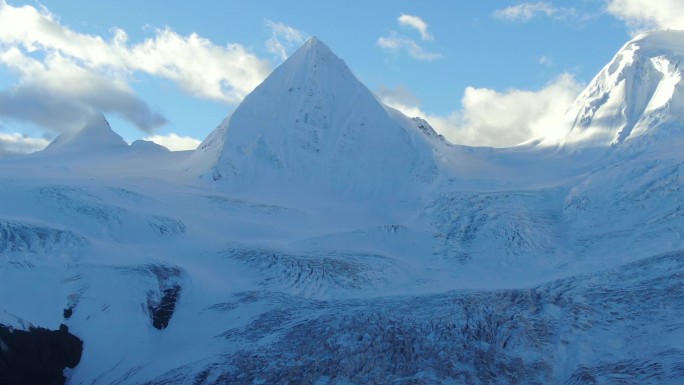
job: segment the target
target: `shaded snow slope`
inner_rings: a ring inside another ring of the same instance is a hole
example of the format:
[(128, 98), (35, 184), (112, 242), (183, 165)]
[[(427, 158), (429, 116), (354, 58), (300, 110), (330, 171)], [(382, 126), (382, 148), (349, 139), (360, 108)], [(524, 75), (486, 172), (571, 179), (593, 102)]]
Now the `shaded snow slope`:
[(572, 123), (572, 130), (564, 141), (568, 147), (601, 147), (611, 145), (618, 145), (633, 139), (656, 136), (665, 137), (684, 128), (684, 85), (681, 81), (684, 70), (681, 63), (684, 58), (684, 31), (667, 30), (651, 32), (637, 36), (620, 50), (615, 57), (597, 76), (577, 99), (568, 112), (568, 118)]
[(278, 68), (242, 102), (240, 106), (200, 145), (193, 159), (192, 167), (208, 179), (223, 181), (231, 188), (241, 187), (294, 186), (301, 190), (321, 190), (343, 195), (378, 196), (384, 194), (395, 194), (435, 180), (438, 171), (433, 152), (436, 146), (445, 147), (441, 139), (423, 132), (416, 123), (381, 104), (369, 90), (357, 80), (345, 63), (316, 38), (311, 38)]

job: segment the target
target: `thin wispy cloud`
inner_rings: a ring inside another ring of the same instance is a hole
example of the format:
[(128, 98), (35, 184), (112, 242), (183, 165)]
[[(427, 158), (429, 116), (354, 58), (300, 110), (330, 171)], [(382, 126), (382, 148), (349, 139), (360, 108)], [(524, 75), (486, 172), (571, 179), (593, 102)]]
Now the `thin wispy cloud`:
[(545, 2), (537, 2), (535, 3), (527, 2), (505, 8), (496, 10), (493, 15), (495, 18), (515, 22), (528, 22), (538, 17), (548, 17), (556, 20), (560, 20), (580, 18), (580, 13), (576, 8), (560, 7), (556, 7), (549, 3)]
[(10, 69), (19, 79), (11, 88), (0, 90), (0, 117), (31, 122), (53, 131), (61, 132), (76, 129), (96, 111), (116, 114), (142, 130), (148, 132), (166, 123), (166, 118), (138, 97), (131, 85), (136, 74), (144, 74), (172, 81), (183, 92), (194, 97), (215, 100), (235, 105), (268, 75), (270, 68), (269, 63), (259, 58), (239, 44), (218, 45), (196, 34), (182, 36), (169, 28), (149, 29), (152, 36), (137, 44), (129, 44), (127, 33), (121, 29), (114, 29), (110, 37), (79, 33), (61, 24), (59, 20), (44, 7), (38, 9), (32, 6), (14, 7), (0, 0), (0, 65)]
[(552, 67), (556, 64), (555, 63), (552, 57), (548, 55), (543, 55), (539, 57), (538, 63), (541, 65), (545, 67)]
[[(406, 35), (391, 30), (387, 36), (382, 36), (377, 39), (376, 44), (387, 51), (398, 53), (405, 53), (412, 58), (422, 61), (434, 61), (443, 57), (440, 53), (430, 51), (414, 39)], [(419, 17), (405, 14), (401, 14), (397, 20), (399, 25), (418, 32), (423, 43), (434, 40), (434, 36), (428, 32), (428, 24)]]
[(271, 35), (265, 44), (268, 51), (276, 56), (279, 60), (283, 60), (287, 59), (289, 53), (305, 42), (310, 36), (304, 32), (282, 23), (267, 20), (265, 24)]
[(430, 52), (425, 49), (415, 41), (411, 39), (392, 32), (388, 37), (380, 37), (377, 42), (378, 46), (391, 51), (405, 52), (412, 58), (423, 61), (432, 61), (440, 59), (442, 55), (438, 53)]

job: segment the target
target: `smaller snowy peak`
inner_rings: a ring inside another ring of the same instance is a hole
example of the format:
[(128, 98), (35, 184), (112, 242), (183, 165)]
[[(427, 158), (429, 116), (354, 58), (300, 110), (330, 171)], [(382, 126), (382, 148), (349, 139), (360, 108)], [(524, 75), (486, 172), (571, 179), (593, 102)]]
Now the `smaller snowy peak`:
[(146, 152), (165, 153), (171, 151), (167, 147), (151, 141), (140, 139), (141, 140), (136, 140), (131, 143), (130, 148), (131, 150), (139, 152)]
[(633, 139), (637, 138), (667, 136), (684, 128), (684, 86), (681, 81), (683, 74), (681, 64), (684, 57), (684, 31), (667, 30), (650, 32), (636, 37), (621, 48), (614, 58), (593, 80), (590, 84), (579, 96), (569, 110), (567, 116), (568, 126), (572, 128), (563, 143), (569, 147), (594, 147), (617, 146), (627, 142), (634, 143)]
[(113, 131), (103, 114), (99, 113), (93, 115), (86, 123), (82, 129), (74, 133), (65, 133), (60, 135), (49, 144), (42, 152), (47, 153), (57, 153), (94, 151), (98, 151), (112, 149), (125, 148), (129, 146), (122, 138), (122, 137)]

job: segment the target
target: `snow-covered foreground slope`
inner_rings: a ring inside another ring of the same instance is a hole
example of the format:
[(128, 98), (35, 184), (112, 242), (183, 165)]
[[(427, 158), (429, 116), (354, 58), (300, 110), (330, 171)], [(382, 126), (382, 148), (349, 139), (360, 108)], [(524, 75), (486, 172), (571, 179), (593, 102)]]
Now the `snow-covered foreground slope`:
[[(673, 130), (667, 140), (651, 140), (642, 145), (569, 150), (533, 146), (508, 149), (470, 148), (445, 144), (424, 121), (408, 119), (380, 105), (323, 44), (313, 40), (290, 59), (193, 153), (172, 153), (143, 143), (130, 146), (118, 142), (105, 121), (93, 120), (85, 132), (31, 156), (0, 159), (0, 323), (24, 330), (31, 325), (54, 329), (63, 323), (84, 342), (82, 361), (66, 374), (71, 384), (363, 384), (368, 383), (421, 384), (676, 383), (684, 374), (684, 241), (684, 195), (681, 147), (684, 135)], [(302, 112), (314, 121), (297, 122)], [(302, 93), (287, 99), (300, 85)]]

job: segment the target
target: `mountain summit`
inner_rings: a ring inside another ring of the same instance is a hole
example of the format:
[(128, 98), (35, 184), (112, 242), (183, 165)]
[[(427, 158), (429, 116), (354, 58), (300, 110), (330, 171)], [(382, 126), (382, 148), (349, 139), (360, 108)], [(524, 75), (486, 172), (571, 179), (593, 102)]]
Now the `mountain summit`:
[(74, 133), (63, 133), (53, 140), (43, 151), (45, 153), (68, 153), (90, 151), (99, 151), (105, 149), (110, 149), (125, 148), (129, 146), (122, 138), (122, 137), (112, 130), (104, 115), (99, 112), (90, 117), (87, 121), (83, 128)]
[(201, 144), (193, 157), (193, 166), (207, 179), (230, 181), (229, 186), (250, 188), (263, 181), (269, 184), (307, 186), (351, 194), (363, 190), (364, 195), (382, 194), (404, 190), (418, 180), (430, 180), (436, 176), (436, 166), (433, 156), (433, 146), (440, 141), (423, 133), (414, 122), (396, 111), (384, 106), (352, 73), (345, 63), (317, 38), (312, 37), (283, 63), (241, 103), (239, 107)]
[(647, 33), (638, 36), (622, 47), (615, 57), (593, 80), (577, 99), (567, 114), (572, 128), (566, 140), (566, 145), (583, 147), (594, 146), (618, 145), (636, 137), (665, 135), (673, 129), (681, 129), (684, 125), (684, 86), (681, 82), (684, 70), (680, 65), (684, 59), (684, 31), (665, 30)]

